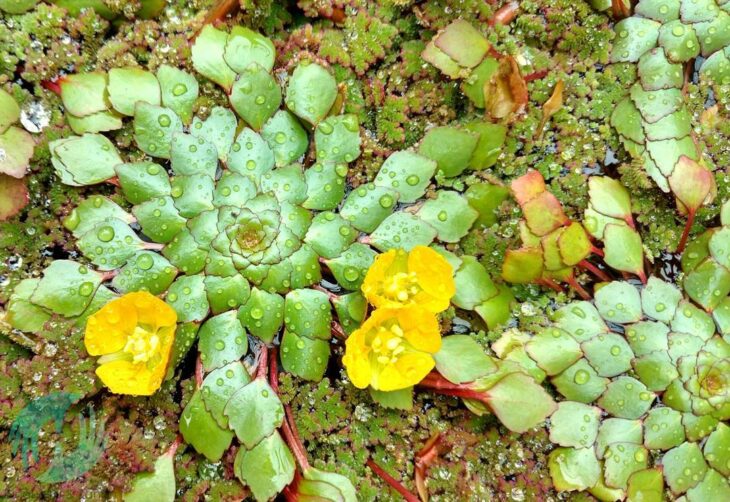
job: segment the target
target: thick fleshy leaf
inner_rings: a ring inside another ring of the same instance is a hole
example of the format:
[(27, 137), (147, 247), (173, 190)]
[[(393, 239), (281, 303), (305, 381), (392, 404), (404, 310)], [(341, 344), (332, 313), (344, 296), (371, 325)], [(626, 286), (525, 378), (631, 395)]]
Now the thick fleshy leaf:
[(422, 245), (426, 246), (432, 243), (436, 238), (437, 232), (431, 225), (425, 222), (409, 213), (400, 211), (391, 215), (384, 220), (370, 236), (369, 243), (376, 248), (384, 252), (390, 249), (401, 248), (407, 251), (418, 245)]
[(687, 491), (687, 500), (690, 502), (702, 502), (712, 500), (727, 500), (730, 496), (730, 484), (725, 476), (712, 469), (710, 469), (699, 484)]
[(627, 221), (631, 221), (631, 205), (629, 193), (625, 187), (618, 181), (606, 176), (592, 176), (588, 181), (590, 199), (593, 209), (607, 216), (621, 219)]
[(646, 91), (673, 88), (681, 88), (683, 84), (683, 74), (682, 65), (669, 62), (662, 48), (657, 48), (645, 53), (639, 60), (638, 65), (638, 72), (641, 79), (641, 85)]
[(447, 177), (459, 176), (468, 166), (479, 140), (479, 135), (456, 127), (447, 126), (431, 128), (425, 135), (419, 147), (418, 153), (437, 162), (438, 169)]
[(218, 154), (215, 146), (201, 137), (197, 137), (189, 134), (179, 132), (172, 135), (170, 156), (172, 169), (176, 175), (187, 175), (204, 174), (214, 179), (218, 165)]
[(251, 291), (248, 301), (239, 309), (238, 315), (239, 319), (244, 327), (255, 336), (268, 343), (272, 341), (283, 324), (284, 298), (278, 294), (266, 292), (254, 287)]
[(645, 288), (641, 292), (643, 310), (649, 316), (660, 321), (667, 323), (674, 317), (678, 305), (682, 298), (682, 292), (676, 287), (655, 277), (650, 277)]
[(23, 129), (11, 126), (0, 135), (0, 152), (4, 152), (0, 159), (0, 174), (6, 174), (18, 178), (22, 178), (25, 174), (30, 160), (34, 153), (35, 143), (31, 135)]
[(350, 222), (356, 229), (368, 233), (372, 233), (379, 226), (381, 222), (393, 212), (400, 195), (394, 189), (377, 186), (371, 182), (350, 192), (340, 210), (340, 215)]
[(272, 70), (274, 63), (276, 54), (274, 45), (270, 40), (262, 35), (242, 26), (236, 26), (232, 28), (225, 47), (224, 58), (229, 67), (239, 74), (243, 73), (251, 64), (255, 63), (261, 66), (268, 72)]
[(480, 64), (473, 68), (468, 78), (462, 82), (462, 90), (467, 97), (471, 100), (476, 107), (481, 108), (485, 108), (485, 90), (487, 85), (495, 75), (499, 68), (499, 64), (498, 60), (492, 57), (486, 57)]
[(330, 212), (323, 212), (318, 214), (314, 217), (305, 237), (304, 241), (308, 243), (316, 253), (325, 258), (334, 258), (340, 255), (357, 237), (357, 233), (343, 217), (336, 213)]
[(667, 452), (661, 459), (664, 475), (671, 491), (675, 494), (680, 494), (697, 485), (704, 476), (708, 469), (704, 458), (702, 452), (697, 444), (692, 442), (686, 442)]
[(266, 141), (273, 152), (276, 165), (280, 167), (287, 165), (296, 161), (307, 151), (308, 145), (308, 137), (306, 132), (294, 115), (287, 111), (283, 110), (279, 110), (274, 115), (263, 127), (261, 131), (261, 135)]
[(205, 211), (213, 209), (213, 194), (215, 183), (212, 177), (204, 174), (198, 174), (186, 176), (176, 176), (171, 181), (171, 194), (175, 206), (183, 217), (187, 218), (191, 218)]
[(434, 174), (437, 166), (435, 161), (409, 151), (399, 151), (390, 155), (382, 165), (374, 181), (374, 185), (396, 190), (400, 195), (399, 200), (404, 203), (413, 202), (422, 197)]
[(66, 112), (77, 117), (84, 117), (89, 115), (107, 110), (109, 106), (107, 88), (107, 74), (99, 72), (66, 75), (57, 81), (61, 90), (60, 95)]
[(600, 422), (601, 410), (596, 407), (570, 401), (558, 403), (558, 408), (550, 417), (550, 438), (551, 442), (567, 447), (584, 448), (592, 446), (596, 439)]
[(619, 281), (615, 281), (604, 286), (595, 293), (595, 303), (598, 310), (604, 319), (612, 322), (621, 323), (627, 323), (639, 321), (642, 316), (641, 300), (639, 291), (634, 286), (627, 282)]
[(196, 38), (192, 48), (192, 62), (194, 67), (200, 74), (217, 83), (228, 92), (231, 88), (236, 77), (236, 73), (231, 68), (224, 59), (224, 54), (228, 38), (228, 34), (215, 28), (211, 24), (206, 24)]
[(704, 456), (710, 466), (718, 471), (725, 476), (730, 476), (730, 426), (720, 422), (715, 430), (709, 436), (704, 446)]
[(135, 106), (137, 101), (142, 101), (154, 105), (159, 105), (161, 101), (161, 93), (159, 83), (155, 75), (147, 71), (137, 68), (114, 68), (109, 71), (108, 76), (108, 87), (109, 99), (115, 110), (124, 115), (131, 116), (135, 115)]
[(498, 291), (485, 268), (477, 259), (471, 256), (463, 255), (461, 265), (454, 275), (454, 280), (456, 287), (456, 292), (452, 299), (452, 303), (461, 308), (468, 310), (472, 310), (478, 305), (497, 295)]
[(684, 283), (684, 289), (689, 296), (708, 311), (713, 310), (730, 292), (730, 271), (716, 263), (713, 259), (709, 258), (703, 262), (694, 270), (685, 276)]
[(202, 275), (181, 276), (169, 287), (166, 302), (176, 311), (179, 322), (201, 321), (207, 317), (209, 310), (209, 305), (205, 294), (204, 279)]
[(669, 184), (673, 192), (677, 198), (688, 210), (692, 212), (707, 202), (712, 196), (715, 186), (714, 178), (711, 172), (704, 166), (686, 156), (682, 156), (675, 166), (674, 170), (669, 178)]
[(598, 401), (598, 404), (606, 411), (615, 417), (631, 419), (635, 419), (640, 417), (647, 412), (656, 396), (653, 392), (648, 391), (645, 385), (632, 377), (622, 376), (611, 381), (607, 386), (606, 390)]
[(581, 449), (559, 447), (551, 452), (549, 458), (548, 465), (553, 483), (556, 489), (560, 491), (572, 491), (576, 490), (581, 491), (590, 488), (596, 484), (600, 476), (601, 468), (592, 448), (579, 448)]
[[(142, 229), (142, 233), (155, 242), (162, 243), (167, 243), (173, 241), (175, 237), (184, 227), (186, 219), (181, 216), (171, 197), (167, 196), (154, 198), (133, 207), (133, 213)], [(175, 248), (179, 246), (175, 246), (171, 248), (166, 248), (163, 252), (167, 257), (173, 261), (179, 261), (169, 256), (176, 254)]]
[(168, 65), (161, 65), (157, 72), (157, 77), (160, 85), (162, 105), (174, 111), (180, 118), (184, 124), (188, 125), (192, 121), (193, 113), (193, 106), (198, 96), (199, 89), (199, 85), (195, 77), (186, 72)]
[(581, 346), (587, 360), (600, 376), (609, 377), (617, 376), (627, 371), (631, 368), (631, 361), (634, 355), (629, 345), (622, 336), (612, 333), (599, 335), (582, 343)]
[(84, 255), (101, 270), (112, 270), (120, 267), (133, 255), (144, 248), (144, 244), (126, 222), (115, 218), (109, 218), (99, 223), (82, 235), (77, 242), (77, 246)]
[(202, 397), (202, 393), (199, 389), (194, 394), (182, 413), (179, 428), (184, 440), (211, 461), (216, 462), (221, 459), (224, 453), (229, 447), (234, 436), (232, 431), (221, 428), (216, 422), (210, 412), (206, 410)]
[(182, 122), (175, 112), (171, 109), (150, 104), (140, 101), (135, 104), (134, 125), (134, 131), (136, 143), (141, 150), (153, 157), (170, 158), (171, 143), (174, 133), (182, 131), (183, 127)]
[(502, 203), (509, 195), (509, 190), (505, 187), (488, 183), (477, 183), (470, 186), (466, 191), (464, 195), (471, 206), (476, 209), (479, 215), (476, 221), (476, 226), (490, 227), (497, 222), (497, 211)]
[(204, 369), (208, 371), (221, 367), (238, 360), (245, 354), (248, 348), (247, 336), (237, 316), (237, 312), (232, 310), (210, 318), (200, 328), (198, 345)]
[(281, 344), (281, 355), (282, 365), (285, 370), (303, 379), (313, 381), (318, 381), (322, 379), (328, 363), (330, 354), (329, 342), (324, 340), (311, 338), (304, 336), (300, 336), (293, 332), (285, 330)]
[(355, 242), (339, 256), (325, 262), (335, 278), (338, 284), (346, 289), (353, 291), (359, 290), (366, 273), (373, 262), (377, 253), (368, 246)]
[(558, 374), (580, 359), (583, 353), (579, 344), (566, 332), (558, 328), (552, 327), (542, 331), (532, 338), (526, 345), (526, 349), (531, 358), (537, 362), (538, 366), (550, 376)]
[(315, 130), (315, 140), (317, 160), (320, 162), (342, 162), (349, 163), (356, 159), (360, 154), (360, 145), (361, 141), (359, 131), (359, 125), (357, 117), (355, 114), (333, 116), (329, 117), (319, 123)]
[(236, 309), (246, 302), (250, 294), (250, 287), (247, 281), (239, 274), (226, 277), (220, 277), (212, 275), (207, 275), (205, 279), (205, 284), (212, 313), (217, 314), (232, 309)]
[(131, 204), (139, 204), (156, 197), (162, 197), (170, 195), (170, 185), (169, 178), (166, 172), (160, 165), (150, 162), (142, 162), (117, 164), (114, 169), (118, 178), (125, 197)]
[(64, 227), (73, 232), (74, 236), (78, 238), (94, 227), (98, 224), (108, 219), (113, 218), (123, 221), (127, 224), (131, 224), (135, 220), (132, 216), (115, 203), (105, 197), (96, 195), (81, 201), (63, 221)]
[(474, 133), (479, 134), (479, 140), (470, 162), (469, 167), (473, 170), (481, 170), (493, 166), (497, 161), (506, 138), (507, 128), (504, 124), (496, 124), (482, 120), (477, 120), (464, 124), (465, 129)]
[(628, 479), (628, 486), (627, 490), (628, 500), (632, 500), (650, 502), (662, 502), (664, 499), (664, 484), (661, 469), (656, 468), (646, 469), (634, 472)]
[(343, 502), (356, 502), (358, 499), (356, 490), (349, 479), (341, 475), (323, 471), (313, 468), (308, 468), (304, 473), (303, 480), (297, 485), (298, 494), (307, 496), (318, 497), (328, 500), (335, 500)]
[(265, 69), (256, 63), (252, 63), (240, 75), (238, 79), (233, 85), (229, 98), (234, 109), (246, 122), (253, 130), (260, 130), (264, 123), (278, 110), (282, 100), (281, 90), (273, 76)]
[(174, 468), (173, 461), (173, 454), (165, 453), (155, 461), (153, 473), (142, 473), (137, 475), (132, 482), (132, 491), (124, 493), (122, 498), (124, 502), (143, 502), (153, 499), (161, 502), (166, 501), (174, 501), (176, 494), (176, 489)]
[(584, 403), (591, 403), (603, 393), (609, 382), (608, 378), (600, 377), (585, 359), (581, 359), (551, 380), (556, 389), (567, 399)]
[(331, 73), (319, 64), (304, 60), (296, 67), (289, 80), (285, 101), (288, 109), (296, 115), (311, 124), (316, 125), (324, 118), (332, 107), (337, 96), (337, 83)]
[(129, 259), (112, 281), (112, 286), (117, 290), (123, 293), (138, 291), (148, 291), (155, 296), (165, 292), (176, 276), (178, 271), (160, 254), (150, 251), (139, 251)]
[(515, 250), (511, 249), (507, 250), (503, 264), (502, 272), (502, 276), (506, 281), (519, 284), (529, 283), (540, 277), (543, 271), (543, 256), (540, 248), (523, 248)]
[(489, 48), (490, 44), (472, 24), (462, 19), (457, 19), (447, 26), (444, 30), (440, 31), (434, 39), (434, 43), (438, 48), (455, 61), (462, 67), (471, 68), (480, 63)]
[(614, 28), (617, 36), (613, 43), (613, 49), (611, 55), (611, 62), (637, 62), (642, 55), (649, 50), (654, 48), (657, 42), (659, 35), (659, 30), (662, 25), (655, 21), (634, 16), (624, 19), (616, 24)]
[(642, 431), (642, 420), (630, 420), (618, 418), (606, 418), (601, 423), (596, 441), (596, 450), (599, 459), (604, 458), (605, 453), (609, 445), (615, 443), (628, 443), (637, 445), (641, 445), (643, 440)]
[(26, 332), (40, 332), (44, 324), (51, 318), (50, 314), (30, 301), (31, 296), (37, 287), (41, 279), (34, 278), (21, 280), (15, 287), (7, 305), (6, 318), (7, 323), (15, 329)]
[(576, 265), (587, 257), (591, 253), (592, 245), (584, 227), (577, 222), (573, 222), (564, 229), (560, 234), (558, 238), (558, 246), (563, 265), (572, 266)]
[(339, 322), (346, 334), (350, 334), (359, 327), (364, 320), (367, 312), (367, 302), (362, 294), (358, 291), (342, 295), (332, 300)]
[(437, 232), (437, 238), (444, 242), (457, 242), (466, 235), (479, 215), (458, 192), (443, 190), (438, 192), (436, 198), (427, 200), (416, 213), (419, 218), (429, 223)]
[(667, 407), (651, 409), (644, 420), (644, 445), (651, 450), (667, 450), (683, 443), (685, 439), (685, 432), (682, 423), (682, 416), (680, 412)]
[(646, 469), (648, 466), (648, 452), (643, 446), (631, 443), (612, 443), (607, 448), (604, 455), (604, 473), (606, 485), (611, 487), (624, 489), (627, 488), (628, 480), (633, 473)]
[(443, 338), (440, 350), (434, 356), (437, 371), (452, 383), (459, 384), (473, 381), (497, 370), (497, 364), (485, 353), (483, 348), (471, 337), (466, 335), (452, 335)]
[(238, 136), (228, 155), (227, 167), (237, 173), (251, 177), (256, 183), (261, 178), (259, 177), (274, 168), (275, 159), (273, 151), (266, 142), (259, 134), (248, 128), (244, 128)]
[(236, 391), (225, 406), (224, 414), (229, 420), (230, 428), (234, 430), (237, 437), (245, 447), (250, 449), (264, 439), (270, 436), (284, 421), (284, 408), (279, 398), (266, 381), (262, 378), (257, 378)]
[(507, 375), (487, 390), (487, 403), (492, 411), (509, 430), (516, 432), (523, 432), (542, 423), (547, 417), (555, 411), (557, 405), (546, 391), (529, 376), (523, 373), (512, 373)]
[(190, 133), (195, 136), (201, 137), (215, 146), (219, 159), (226, 162), (228, 153), (232, 148), (237, 127), (237, 120), (235, 114), (227, 108), (217, 106), (212, 108), (209, 115), (204, 121), (195, 116), (190, 129)]
[(662, 25), (659, 31), (658, 43), (664, 50), (669, 60), (675, 63), (683, 63), (699, 55), (700, 45), (694, 28), (690, 24), (685, 24), (679, 20), (673, 20)]
[(94, 293), (101, 283), (102, 279), (101, 274), (89, 269), (85, 266), (69, 260), (55, 260), (44, 270), (44, 274), (37, 286), (30, 299), (32, 303), (67, 317), (75, 316), (81, 314), (91, 301)]
[(322, 210), (334, 210), (343, 199), (345, 192), (345, 177), (347, 173), (347, 164), (323, 163), (318, 162), (304, 171), (305, 180), (307, 187), (307, 197), (301, 206), (307, 209)]
[(234, 472), (243, 484), (249, 486), (255, 498), (259, 501), (267, 501), (276, 495), (293, 480), (295, 472), (295, 465), (293, 456), (278, 432), (274, 433), (262, 441), (251, 450), (239, 449), (234, 464)]
[(229, 429), (229, 422), (228, 417), (224, 415), (224, 410), (230, 398), (241, 388), (250, 383), (251, 379), (244, 365), (239, 361), (235, 361), (216, 369), (206, 376), (201, 387), (202, 396), (205, 407), (219, 426), (224, 429)]
[(556, 326), (571, 334), (576, 340), (581, 341), (589, 339), (595, 335), (608, 332), (609, 330), (595, 306), (591, 303), (583, 301), (578, 302), (574, 302), (558, 309), (555, 316)]
[(0, 134), (4, 133), (11, 125), (17, 122), (20, 118), (21, 111), (19, 106), (11, 94), (0, 88)]
[(50, 142), (49, 146), (52, 156), (51, 160), (56, 172), (64, 183), (74, 186), (79, 186), (95, 184), (107, 180), (115, 175), (114, 166), (123, 163), (114, 145), (104, 136), (97, 134), (85, 134), (81, 136), (74, 136)]

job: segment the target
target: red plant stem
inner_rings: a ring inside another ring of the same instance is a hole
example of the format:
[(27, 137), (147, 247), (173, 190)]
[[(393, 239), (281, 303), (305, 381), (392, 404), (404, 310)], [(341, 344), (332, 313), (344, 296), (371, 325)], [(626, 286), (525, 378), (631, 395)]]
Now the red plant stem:
[(232, 13), (235, 9), (239, 7), (239, 0), (222, 0), (217, 3), (213, 9), (206, 17), (202, 26), (221, 21), (228, 15)]
[(538, 284), (553, 290), (559, 293), (563, 293), (563, 288), (558, 284), (554, 281), (548, 278), (541, 278), (534, 281)]
[(172, 456), (170, 457), (174, 456), (177, 450), (182, 442), (183, 439), (181, 434), (178, 434), (173, 442), (170, 446), (165, 455)]
[(520, 6), (519, 2), (513, 1), (504, 5), (499, 9), (496, 12), (492, 18), (488, 22), (489, 26), (501, 25), (505, 25), (510, 23), (516, 17), (519, 10)]
[(268, 351), (267, 346), (263, 345), (259, 352), (259, 359), (258, 366), (256, 374), (256, 378), (265, 378), (267, 374), (268, 364)]
[(696, 213), (696, 209), (688, 209), (688, 218), (681, 238), (676, 252), (681, 253), (683, 252), (687, 242), (689, 234), (693, 225)]
[[(293, 417), (292, 411), (290, 405), (284, 405), (285, 419), (281, 427), (282, 433), (288, 445), (292, 451), (303, 473), (311, 468), (306, 455), (306, 451), (300, 438)], [(280, 394), (279, 393), (277, 354), (277, 348), (273, 347), (269, 349), (271, 352), (269, 359), (269, 383), (276, 394)], [(258, 366), (260, 371), (262, 366)], [(263, 368), (267, 367), (264, 363)]]
[(627, 7), (623, 0), (612, 0), (612, 10), (614, 18), (618, 20), (625, 18), (630, 16), (630, 7)]
[(456, 397), (467, 399), (472, 399), (486, 402), (487, 396), (485, 392), (478, 391), (462, 384), (454, 384), (446, 379), (437, 372), (432, 371), (417, 386), (425, 388), (436, 393)]
[(529, 74), (523, 77), (523, 78), (525, 82), (529, 82), (540, 79), (548, 75), (549, 72), (548, 69), (544, 69)]
[(339, 322), (333, 320), (331, 326), (331, 333), (339, 340), (344, 341), (348, 338), (347, 337), (342, 327)]
[(104, 272), (101, 274), (101, 278), (102, 282), (105, 282), (112, 279), (118, 274), (118, 270), (111, 270), (113, 271)]
[(203, 381), (203, 377), (204, 371), (202, 361), (200, 354), (199, 354), (196, 361), (195, 375), (196, 387), (198, 388), (202, 387)]
[(582, 260), (579, 264), (580, 267), (594, 274), (596, 277), (602, 281), (607, 282), (611, 281), (611, 279), (608, 275), (591, 263), (586, 260)]
[(599, 257), (603, 258), (605, 255), (603, 250), (594, 246), (591, 246), (591, 253), (594, 254), (598, 255)]
[(401, 494), (407, 502), (420, 502), (419, 498), (408, 490), (397, 480), (391, 476), (389, 474), (370, 458), (368, 458), (366, 465), (390, 486)]
[(107, 179), (106, 182), (113, 185), (117, 187), (120, 187), (119, 177), (115, 176), (114, 177)]
[(61, 94), (61, 88), (59, 84), (58, 79), (56, 80), (45, 80), (41, 81), (41, 86), (46, 89), (60, 96)]
[(569, 284), (584, 300), (591, 301), (592, 297), (576, 280), (575, 278), (571, 276), (564, 281)]
[(646, 274), (644, 270), (641, 270), (637, 272), (637, 274), (643, 285), (644, 283), (644, 286), (647, 282), (647, 278)]

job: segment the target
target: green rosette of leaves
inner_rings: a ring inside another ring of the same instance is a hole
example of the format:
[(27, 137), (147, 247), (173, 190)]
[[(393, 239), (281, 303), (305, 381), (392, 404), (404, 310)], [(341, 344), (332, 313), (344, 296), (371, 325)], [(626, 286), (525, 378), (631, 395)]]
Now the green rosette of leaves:
[[(83, 328), (86, 318), (119, 294), (143, 290), (162, 297), (176, 311), (179, 323), (167, 378), (197, 341), (199, 384), (182, 414), (180, 428), (185, 441), (211, 460), (221, 459), (236, 437), (240, 445), (234, 471), (259, 501), (273, 497), (292, 481), (295, 471), (290, 440), (281, 438), (286, 425), (282, 405), (263, 366), (253, 377), (241, 362), (252, 344), (260, 360), (275, 345), (283, 369), (303, 379), (321, 380), (329, 363), (333, 321), (337, 321), (346, 335), (358, 327), (366, 315), (366, 302), (358, 289), (377, 252), (421, 245), (434, 245), (451, 261), (459, 291), (453, 302), (456, 307), (477, 312), (491, 328), (509, 318), (512, 298), (509, 288), (493, 282), (485, 267), (472, 256), (455, 256), (441, 245), (458, 242), (473, 228), (494, 224), (496, 205), (506, 197), (506, 189), (486, 183), (473, 183), (464, 194), (456, 189), (433, 187), (433, 182), (494, 164), (503, 139), (478, 122), (432, 129), (417, 148), (395, 152), (386, 158), (372, 181), (347, 190), (348, 164), (359, 158), (361, 139), (357, 116), (343, 112), (343, 96), (331, 71), (318, 63), (304, 60), (288, 72), (273, 73), (276, 56), (272, 42), (247, 28), (235, 27), (229, 34), (206, 25), (192, 47), (193, 66), (203, 76), (224, 87), (230, 106), (202, 107), (197, 77), (164, 64), (154, 73), (136, 67), (65, 76), (57, 83), (69, 126), (76, 134), (49, 143), (52, 163), (63, 184), (85, 186), (108, 182), (118, 187), (115, 196), (92, 195), (80, 202), (63, 221), (85, 261), (56, 260), (38, 278), (26, 279), (17, 286), (7, 308), (7, 321), (18, 331), (42, 332), (47, 321), (61, 316)], [(352, 491), (347, 479), (308, 468), (293, 451), (302, 471), (301, 492), (313, 496), (333, 489), (349, 500)], [(137, 150), (120, 152), (115, 141), (103, 133), (124, 127), (132, 131)]]
[[(618, 133), (627, 151), (633, 156), (642, 160), (645, 171), (664, 192), (671, 192), (676, 196), (679, 209), (688, 215), (687, 233), (698, 207), (713, 201), (716, 189), (712, 172), (713, 166), (704, 165), (701, 156), (703, 146), (692, 130), (691, 117), (682, 91), (688, 66), (698, 57), (702, 58), (699, 70), (700, 78), (714, 84), (716, 93), (724, 94), (730, 78), (730, 3), (713, 0), (642, 0), (636, 6), (633, 16), (616, 23), (614, 44), (611, 59), (613, 63), (637, 63), (638, 79), (631, 87), (627, 96), (617, 104), (611, 118), (611, 123)], [(686, 241), (686, 234), (678, 246), (681, 252)]]
[(684, 297), (678, 288), (653, 276), (643, 288), (623, 280), (607, 283), (597, 290), (594, 302), (578, 301), (559, 308), (555, 313), (552, 325), (533, 335), (502, 344), (510, 349), (502, 356), (543, 373), (563, 399), (549, 419), (550, 439), (558, 447), (551, 453), (549, 466), (555, 488), (561, 491), (588, 491), (600, 500), (661, 500), (666, 490), (689, 501), (723, 500), (730, 496), (728, 453), (730, 449), (730, 343), (720, 334), (711, 316)]

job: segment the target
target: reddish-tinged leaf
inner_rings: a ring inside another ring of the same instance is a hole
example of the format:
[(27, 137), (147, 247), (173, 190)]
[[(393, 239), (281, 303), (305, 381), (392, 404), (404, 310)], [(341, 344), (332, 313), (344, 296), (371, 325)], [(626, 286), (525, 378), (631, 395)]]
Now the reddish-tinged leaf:
[(2, 174), (0, 174), (0, 221), (6, 220), (18, 214), (25, 206), (28, 202), (28, 193), (24, 179), (20, 179)]
[(516, 250), (507, 250), (503, 265), (502, 274), (503, 278), (508, 281), (514, 283), (529, 283), (538, 278), (542, 275), (543, 265), (542, 251), (538, 248), (523, 248)]
[(462, 67), (472, 68), (481, 62), (489, 49), (489, 42), (468, 22), (458, 18), (435, 37), (434, 42), (437, 47)]
[(601, 176), (594, 176), (589, 179), (589, 195), (592, 208), (603, 215), (624, 220), (629, 224), (633, 221), (631, 214), (631, 208), (630, 195), (624, 186), (618, 181), (612, 178)]
[(547, 189), (543, 178), (539, 171), (535, 171), (533, 170), (514, 180), (511, 184), (511, 188), (515, 198), (521, 206)]
[(588, 256), (592, 250), (592, 245), (585, 230), (581, 224), (574, 222), (565, 229), (558, 239), (558, 244), (561, 256), (564, 263), (570, 267), (576, 265)]
[(685, 156), (681, 156), (668, 180), (672, 191), (688, 212), (693, 213), (701, 206), (706, 203), (710, 202), (716, 189), (713, 174), (703, 165)]
[(522, 206), (527, 225), (532, 232), (539, 236), (543, 236), (560, 227), (569, 223), (569, 220), (563, 211), (561, 204), (555, 196), (548, 192), (544, 192)]

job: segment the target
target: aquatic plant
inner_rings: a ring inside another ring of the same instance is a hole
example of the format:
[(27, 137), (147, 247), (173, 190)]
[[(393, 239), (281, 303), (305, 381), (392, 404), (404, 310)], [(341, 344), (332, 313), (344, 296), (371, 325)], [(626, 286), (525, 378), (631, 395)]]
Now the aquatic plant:
[(638, 499), (664, 493), (664, 482), (675, 496), (686, 495), (688, 500), (723, 500), (730, 492), (726, 480), (728, 466), (723, 451), (727, 451), (730, 431), (725, 423), (730, 417), (730, 383), (727, 378), (730, 361), (730, 345), (716, 330), (712, 317), (683, 297), (680, 289), (653, 276), (643, 288), (621, 281), (604, 284), (597, 290), (594, 302), (573, 302), (556, 310), (553, 324), (513, 346), (509, 353), (512, 359), (533, 361), (563, 398), (550, 418), (550, 438), (558, 447), (550, 454), (550, 471), (556, 488), (563, 491), (586, 490), (601, 500)]
[(611, 117), (611, 123), (619, 134), (626, 150), (633, 156), (641, 159), (645, 170), (664, 192), (671, 192), (676, 196), (678, 208), (689, 217), (684, 234), (677, 247), (678, 251), (683, 250), (697, 210), (701, 206), (712, 202), (716, 189), (712, 172), (714, 168), (702, 154), (703, 148), (692, 129), (691, 117), (683, 93), (685, 82), (685, 66), (700, 54), (704, 59), (699, 69), (700, 76), (719, 85), (726, 83), (730, 62), (724, 52), (730, 43), (730, 17), (723, 2), (712, 0), (683, 0), (679, 1), (643, 0), (637, 4), (634, 15), (617, 23), (615, 27), (616, 36), (611, 57), (612, 63), (637, 63), (639, 79), (632, 85), (628, 96), (618, 103)]
[(0, 221), (5, 220), (15, 215), (27, 204), (28, 198), (27, 189), (23, 180), (35, 147), (35, 143), (31, 135), (25, 130), (15, 125), (20, 119), (20, 107), (12, 96), (0, 88)]

